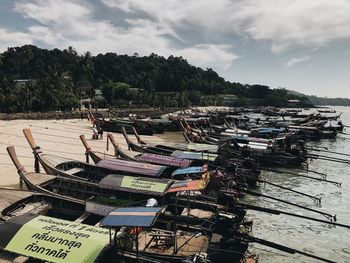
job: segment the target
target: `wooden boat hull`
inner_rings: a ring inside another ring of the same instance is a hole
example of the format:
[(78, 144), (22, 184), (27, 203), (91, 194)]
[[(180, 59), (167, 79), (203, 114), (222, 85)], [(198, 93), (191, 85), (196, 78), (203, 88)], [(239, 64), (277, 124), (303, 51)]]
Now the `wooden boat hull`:
[(105, 120), (95, 119), (95, 124), (100, 127), (105, 131), (110, 132), (114, 132), (121, 133), (123, 126), (128, 132), (132, 132), (132, 128), (135, 127), (139, 134), (146, 135), (152, 135), (156, 132), (155, 131), (152, 127), (150, 127), (143, 125), (137, 125), (132, 123), (120, 122), (113, 120), (108, 120), (110, 121)]

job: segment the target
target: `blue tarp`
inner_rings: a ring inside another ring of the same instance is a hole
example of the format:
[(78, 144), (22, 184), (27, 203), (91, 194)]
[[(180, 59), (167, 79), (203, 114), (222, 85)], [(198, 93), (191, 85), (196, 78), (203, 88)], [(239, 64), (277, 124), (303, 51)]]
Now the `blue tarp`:
[(204, 160), (215, 161), (215, 160), (217, 157), (217, 155), (212, 153), (207, 153), (191, 152), (179, 151), (175, 151), (170, 155), (176, 158), (186, 159), (193, 160)]
[(172, 176), (178, 175), (189, 174), (196, 174), (200, 173), (205, 172), (205, 171), (202, 166), (197, 166), (193, 167), (181, 168), (175, 170), (172, 174)]
[(248, 141), (251, 139), (249, 137), (243, 136), (238, 136), (234, 135), (229, 137), (231, 138), (231, 139), (243, 141)]
[(259, 128), (259, 133), (280, 133), (285, 131), (285, 129), (281, 128)]
[(161, 208), (157, 207), (132, 207), (128, 208), (119, 208), (111, 212), (101, 221), (100, 225), (103, 227), (114, 227), (125, 226), (136, 227), (138, 226), (143, 227), (149, 227), (153, 225), (160, 212)]

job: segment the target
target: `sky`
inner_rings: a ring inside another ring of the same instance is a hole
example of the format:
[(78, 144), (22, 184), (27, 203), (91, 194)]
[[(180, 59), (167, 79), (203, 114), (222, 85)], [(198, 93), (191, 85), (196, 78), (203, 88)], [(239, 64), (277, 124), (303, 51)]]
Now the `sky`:
[(350, 97), (350, 0), (185, 0), (0, 0), (0, 53), (11, 47), (31, 44), (48, 49), (56, 48), (64, 49), (71, 45), (79, 52), (91, 51), (95, 55), (108, 52), (123, 54), (146, 56), (152, 53), (167, 57), (171, 55), (182, 56), (190, 63), (203, 68), (212, 68), (228, 81), (267, 85), (273, 88), (283, 87), (311, 95), (334, 97)]

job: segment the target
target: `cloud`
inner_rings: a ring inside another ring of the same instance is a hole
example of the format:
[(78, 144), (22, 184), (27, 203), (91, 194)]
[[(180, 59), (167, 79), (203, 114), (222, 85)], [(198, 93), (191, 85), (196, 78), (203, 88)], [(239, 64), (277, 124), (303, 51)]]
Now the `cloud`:
[[(28, 33), (15, 33), (21, 35), (24, 40), (19, 44), (30, 43), (39, 43), (53, 47), (66, 48), (69, 46), (73, 46), (80, 52), (90, 51), (95, 54), (109, 52), (116, 52), (119, 54), (131, 54), (138, 53), (141, 55), (148, 55), (153, 52), (166, 57), (172, 55), (177, 55), (182, 56), (190, 62), (198, 66), (205, 67), (212, 67), (216, 69), (227, 68), (237, 57), (230, 49), (230, 45), (206, 43), (190, 45), (181, 39), (174, 29), (174, 27), (168, 23), (163, 24), (153, 19), (137, 17), (124, 19), (128, 26), (124, 27), (114, 24), (107, 18), (99, 19), (94, 16), (95, 12), (93, 5), (86, 1), (80, 0), (75, 1), (63, 0), (59, 1), (51, 0), (30, 0), (16, 2), (15, 7), (15, 11), (19, 13), (25, 18), (34, 20), (38, 24), (27, 28)], [(111, 0), (103, 0), (103, 3), (111, 7), (120, 9), (126, 12), (132, 12), (131, 5), (127, 2), (114, 2)], [(172, 37), (183, 42), (184, 46), (182, 48), (174, 46)], [(12, 46), (13, 42), (7, 41)]]
[(20, 32), (13, 32), (6, 30), (8, 29), (0, 28), (0, 50), (6, 50), (9, 46), (20, 46), (26, 44), (31, 44), (32, 42), (32, 40), (28, 34)]
[(130, 8), (130, 3), (127, 1), (122, 1), (106, 0), (101, 0), (102, 3), (111, 8), (117, 8), (125, 12), (132, 12), (132, 10)]
[(87, 2), (78, 0), (76, 1), (63, 0), (59, 1), (51, 0), (32, 0), (30, 1), (20, 1), (16, 2), (14, 10), (22, 14), (24, 18), (30, 18), (38, 21), (43, 24), (49, 24), (47, 23), (56, 24), (60, 23), (63, 24), (70, 21), (77, 20), (84, 20), (84, 16), (89, 16), (91, 13), (90, 7)]
[(312, 57), (308, 56), (304, 55), (306, 56), (296, 57), (294, 57), (289, 60), (286, 64), (286, 65), (288, 68), (293, 66), (299, 63), (309, 60)]
[(140, 12), (146, 14), (155, 21), (175, 27), (184, 27), (191, 26), (196, 27), (207, 35), (228, 34), (247, 36), (254, 40), (270, 42), (272, 52), (280, 53), (293, 46), (323, 46), (331, 41), (350, 38), (350, 1), (344, 0), (320, 0), (316, 1), (294, 0), (238, 0), (234, 1), (226, 0), (202, 0), (198, 1), (190, 0), (184, 0), (180, 2), (176, 0), (161, 1), (157, 0), (100, 0), (108, 6), (129, 12)]
[(239, 58), (239, 57), (231, 53), (229, 50), (230, 47), (225, 45), (199, 44), (201, 45), (196, 45), (192, 47), (183, 49), (176, 52), (176, 55), (186, 58), (191, 62), (195, 62), (199, 66), (205, 68), (220, 68), (226, 69), (230, 67), (233, 61)]

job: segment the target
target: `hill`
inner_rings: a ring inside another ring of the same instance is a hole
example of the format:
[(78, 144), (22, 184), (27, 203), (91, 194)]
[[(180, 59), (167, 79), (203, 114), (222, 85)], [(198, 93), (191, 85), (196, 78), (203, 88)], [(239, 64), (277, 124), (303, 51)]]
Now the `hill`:
[[(257, 84), (253, 85), (227, 81), (210, 68), (204, 69), (190, 65), (184, 58), (171, 56), (167, 58), (153, 54), (141, 57), (136, 54), (132, 56), (109, 53), (92, 56), (90, 52), (79, 54), (72, 47), (62, 50), (57, 49), (49, 50), (30, 45), (19, 47), (11, 47), (0, 55), (0, 112), (15, 112), (63, 110), (78, 106), (81, 98), (92, 98), (94, 103), (110, 107), (116, 106), (120, 107), (132, 105), (137, 105), (163, 107), (184, 107), (190, 105), (222, 105), (224, 94), (233, 94), (238, 97), (233, 103), (240, 106), (257, 105), (286, 106), (289, 99), (299, 99), (303, 105), (311, 105), (305, 96), (289, 94), (284, 89), (271, 89), (265, 85)], [(99, 100), (95, 94), (95, 90), (101, 90), (107, 101)]]
[(303, 96), (307, 97), (310, 102), (315, 105), (321, 105), (340, 106), (350, 106), (350, 99), (346, 98), (336, 98), (320, 97), (313, 95), (307, 95), (291, 90), (287, 90), (288, 93), (292, 95)]

